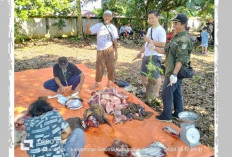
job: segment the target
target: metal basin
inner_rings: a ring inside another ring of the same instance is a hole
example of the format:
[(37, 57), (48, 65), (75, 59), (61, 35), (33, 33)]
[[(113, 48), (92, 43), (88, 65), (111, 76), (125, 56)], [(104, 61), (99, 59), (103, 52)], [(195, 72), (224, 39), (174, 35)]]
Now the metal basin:
[(185, 123), (193, 123), (199, 120), (200, 117), (195, 113), (193, 112), (185, 111), (178, 114), (180, 120), (184, 122)]

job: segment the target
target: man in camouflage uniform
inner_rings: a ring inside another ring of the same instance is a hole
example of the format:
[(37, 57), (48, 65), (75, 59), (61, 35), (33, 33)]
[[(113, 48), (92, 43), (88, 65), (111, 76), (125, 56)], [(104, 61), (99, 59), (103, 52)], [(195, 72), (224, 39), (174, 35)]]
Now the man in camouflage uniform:
[[(181, 90), (182, 82), (182, 78), (177, 78), (177, 75), (182, 66), (187, 67), (190, 60), (190, 55), (192, 51), (193, 47), (191, 40), (186, 30), (188, 19), (186, 15), (182, 14), (178, 14), (172, 21), (173, 21), (173, 27), (176, 34), (175, 35), (171, 41), (164, 47), (166, 48), (161, 48), (155, 47), (155, 51), (166, 54), (166, 59), (165, 63), (166, 67), (164, 85), (163, 83), (162, 97), (163, 103), (164, 105), (162, 114), (156, 117), (157, 120), (162, 121), (171, 122), (172, 117), (174, 118), (178, 118), (178, 114), (183, 111), (183, 100)], [(174, 103), (174, 112), (172, 115), (172, 106)]]

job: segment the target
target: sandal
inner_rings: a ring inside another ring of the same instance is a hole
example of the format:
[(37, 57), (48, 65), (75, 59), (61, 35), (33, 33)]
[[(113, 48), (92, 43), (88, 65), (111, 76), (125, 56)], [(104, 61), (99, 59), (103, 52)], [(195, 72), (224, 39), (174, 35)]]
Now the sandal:
[(119, 81), (115, 80), (117, 81), (114, 81), (117, 85), (121, 87), (125, 87), (130, 85), (130, 83), (129, 83), (124, 80)]
[(140, 95), (144, 95), (146, 93), (141, 90), (139, 90), (138, 93)]

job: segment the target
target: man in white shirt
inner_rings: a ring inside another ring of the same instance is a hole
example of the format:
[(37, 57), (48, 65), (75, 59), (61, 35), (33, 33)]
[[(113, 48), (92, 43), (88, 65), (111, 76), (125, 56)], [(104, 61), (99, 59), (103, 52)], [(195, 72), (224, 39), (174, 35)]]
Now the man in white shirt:
[(86, 30), (86, 34), (97, 34), (97, 50), (96, 69), (95, 84), (90, 88), (93, 89), (97, 88), (102, 79), (104, 73), (105, 67), (106, 65), (108, 76), (108, 78), (107, 87), (111, 88), (111, 81), (112, 83), (115, 77), (115, 63), (118, 57), (117, 49), (117, 45), (118, 33), (117, 29), (114, 25), (110, 23), (113, 18), (112, 13), (110, 10), (108, 10), (104, 12), (103, 16), (104, 22), (98, 23), (92, 26), (91, 25), (93, 24), (89, 23), (87, 26)]
[[(141, 76), (142, 86), (143, 84), (142, 92), (146, 92), (147, 78), (145, 74), (144, 73), (148, 74), (148, 70), (146, 66), (149, 62), (149, 57), (152, 56), (153, 63), (159, 68), (161, 68), (161, 63), (163, 54), (160, 54), (153, 49), (156, 47), (164, 47), (166, 42), (166, 32), (163, 27), (159, 24), (159, 16), (157, 11), (152, 10), (148, 15), (148, 22), (153, 26), (149, 28), (147, 32), (147, 35), (143, 37), (144, 41), (146, 42), (144, 46), (139, 53), (138, 52), (137, 58), (140, 58), (143, 52), (144, 54), (144, 56), (142, 60), (141, 71)], [(155, 92), (155, 96), (158, 97), (161, 84), (161, 77), (159, 69), (157, 69), (157, 72), (153, 74), (153, 76), (156, 80)]]
[(135, 39), (135, 31), (133, 31), (130, 25), (130, 23), (128, 23), (126, 27), (125, 28), (125, 29), (127, 33), (127, 38), (129, 38), (129, 35), (133, 35), (133, 39)]
[(130, 23), (128, 23), (126, 27), (125, 28), (125, 29), (127, 33), (127, 38), (129, 38), (129, 35), (133, 35), (133, 39), (135, 39), (135, 31), (133, 31), (130, 25)]

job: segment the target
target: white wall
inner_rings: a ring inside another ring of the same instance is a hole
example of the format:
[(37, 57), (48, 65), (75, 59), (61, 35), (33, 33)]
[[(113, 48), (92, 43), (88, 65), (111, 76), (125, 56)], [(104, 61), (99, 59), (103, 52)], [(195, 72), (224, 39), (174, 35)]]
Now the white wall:
[(71, 18), (63, 19), (65, 21), (65, 25), (67, 26), (63, 27), (62, 26), (62, 30), (59, 30), (58, 27), (53, 25), (54, 24), (58, 22), (60, 20), (57, 18), (49, 18), (48, 21), (49, 27), (49, 31), (48, 31), (51, 37), (58, 37), (63, 35), (72, 36), (76, 35), (77, 33), (76, 26), (77, 28), (76, 24), (77, 26), (76, 20), (75, 18)]
[[(45, 18), (29, 18), (28, 20), (23, 22), (20, 26), (18, 32), (19, 30), (19, 33), (24, 35), (30, 38), (42, 38), (44, 37), (49, 34), (50, 37), (59, 37), (63, 35), (70, 36), (76, 36), (77, 34), (77, 18), (61, 18), (65, 21), (65, 25), (67, 25), (61, 29), (63, 30), (59, 30), (58, 27), (53, 25), (53, 24), (58, 22), (59, 18), (48, 18), (48, 24), (49, 28), (48, 30), (48, 34), (46, 32), (46, 22)], [(85, 31), (86, 26), (89, 21), (90, 20), (92, 24), (98, 23), (101, 19), (90, 19), (88, 20), (84, 18), (82, 19), (83, 31), (84, 33)]]
[(21, 27), (19, 27), (19, 33), (27, 36), (30, 38), (37, 37), (42, 37), (46, 35), (46, 28), (45, 19), (43, 18), (29, 18), (29, 20), (28, 21), (24, 21), (21, 25)]

